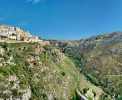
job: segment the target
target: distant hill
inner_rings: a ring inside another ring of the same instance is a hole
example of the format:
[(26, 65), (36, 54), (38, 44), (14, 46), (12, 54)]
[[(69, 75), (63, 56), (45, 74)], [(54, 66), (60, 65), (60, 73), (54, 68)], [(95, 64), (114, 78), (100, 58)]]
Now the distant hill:
[(120, 32), (113, 32), (113, 33), (102, 35), (100, 35), (83, 40), (78, 41), (77, 44), (78, 45), (73, 45), (76, 44), (76, 41), (72, 42), (72, 45), (69, 45), (69, 42), (66, 43), (68, 44), (63, 47), (64, 46), (60, 46), (63, 50), (65, 54), (72, 58), (78, 67), (79, 66), (81, 69), (81, 73), (84, 73), (88, 80), (95, 84), (97, 86), (101, 86), (104, 91), (114, 97), (118, 100), (121, 100), (122, 98), (122, 33)]
[(83, 47), (81, 43), (81, 53), (83, 53), (85, 57), (86, 61), (85, 68), (84, 66), (83, 71), (87, 77), (97, 85), (100, 86), (102, 86), (104, 90), (113, 96), (117, 96), (115, 97), (120, 98), (121, 95), (122, 97), (122, 33), (119, 33), (115, 32), (108, 35), (106, 35), (95, 37), (95, 38), (90, 40), (90, 39), (85, 41), (84, 43), (85, 47), (84, 45)]

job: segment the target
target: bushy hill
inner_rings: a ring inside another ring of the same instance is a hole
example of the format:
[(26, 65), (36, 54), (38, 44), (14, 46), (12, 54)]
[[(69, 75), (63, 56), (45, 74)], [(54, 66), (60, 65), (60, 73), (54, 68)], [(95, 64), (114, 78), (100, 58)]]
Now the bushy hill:
[(84, 55), (86, 60), (86, 64), (83, 71), (88, 78), (97, 85), (99, 86), (99, 85), (103, 87), (104, 90), (112, 96), (117, 97), (115, 98), (120, 98), (122, 95), (122, 33), (112, 33), (112, 34), (105, 36), (101, 36), (97, 37), (93, 40), (89, 41), (86, 42), (87, 45), (85, 49), (84, 50), (82, 48), (81, 51), (83, 50)]
[(61, 47), (66, 54), (73, 59), (73, 60), (81, 69), (81, 73), (84, 73), (88, 80), (95, 84), (97, 86), (101, 86), (102, 88), (106, 93), (111, 95), (111, 97), (116, 98), (114, 99), (121, 100), (122, 98), (122, 33), (120, 32), (116, 32), (109, 34), (101, 35), (83, 40), (81, 40), (78, 42), (76, 42), (80, 45), (75, 45), (69, 46), (69, 43), (63, 47)]
[(102, 90), (100, 88), (93, 85), (85, 79), (85, 77), (81, 74), (79, 72), (72, 60), (68, 57), (63, 54), (60, 50), (54, 47), (50, 46), (44, 46), (44, 47), (37, 43), (0, 43), (0, 100), (78, 100), (79, 96), (78, 91), (77, 93), (78, 90), (81, 96), (85, 96), (88, 100), (94, 100), (92, 99), (98, 100), (102, 100), (101, 98), (105, 95)]

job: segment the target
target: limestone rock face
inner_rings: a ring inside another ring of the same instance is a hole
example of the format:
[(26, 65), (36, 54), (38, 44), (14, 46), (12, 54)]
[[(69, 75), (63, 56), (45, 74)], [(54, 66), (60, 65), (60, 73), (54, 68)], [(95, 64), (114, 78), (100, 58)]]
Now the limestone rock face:
[(9, 100), (29, 100), (31, 97), (31, 92), (30, 87), (26, 88), (27, 89), (22, 89), (20, 86), (20, 82), (16, 75), (11, 75), (6, 79), (3, 80), (5, 81), (0, 81), (0, 87), (2, 87), (2, 89), (0, 89), (0, 100), (6, 100), (4, 99)]

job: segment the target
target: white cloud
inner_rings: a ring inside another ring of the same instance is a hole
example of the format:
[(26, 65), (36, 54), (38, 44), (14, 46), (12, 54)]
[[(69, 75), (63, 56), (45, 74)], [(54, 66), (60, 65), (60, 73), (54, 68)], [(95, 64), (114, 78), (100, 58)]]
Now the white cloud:
[(41, 2), (44, 2), (46, 0), (26, 0), (26, 2), (34, 4), (37, 4)]

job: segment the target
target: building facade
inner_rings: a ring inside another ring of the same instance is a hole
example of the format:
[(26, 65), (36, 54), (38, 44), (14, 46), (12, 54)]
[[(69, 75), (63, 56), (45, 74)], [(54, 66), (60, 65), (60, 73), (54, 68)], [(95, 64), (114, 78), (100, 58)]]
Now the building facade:
[(8, 26), (2, 26), (4, 25), (0, 26), (0, 39), (10, 40), (14, 40), (23, 41), (27, 40), (28, 35), (27, 37), (28, 34), (19, 28)]

